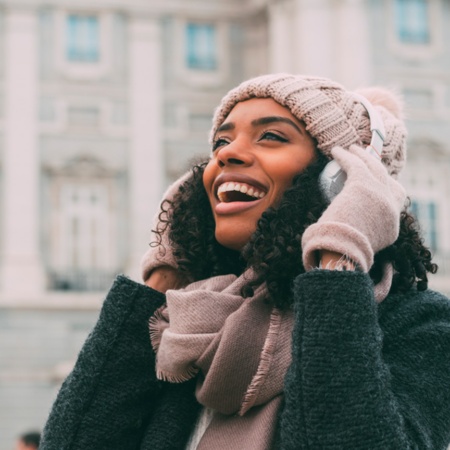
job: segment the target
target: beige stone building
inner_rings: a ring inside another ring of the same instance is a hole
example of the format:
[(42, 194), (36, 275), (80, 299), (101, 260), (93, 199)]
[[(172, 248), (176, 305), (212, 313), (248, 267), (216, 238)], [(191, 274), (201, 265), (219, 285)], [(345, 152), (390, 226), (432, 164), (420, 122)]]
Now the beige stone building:
[(207, 136), (214, 107), (227, 90), (248, 77), (268, 72), (285, 71), (330, 76), (350, 88), (376, 83), (393, 85), (405, 95), (410, 133), (409, 167), (402, 178), (412, 196), (414, 211), (420, 216), (427, 239), (443, 269), (431, 285), (450, 294), (450, 47), (450, 5), (444, 0), (179, 0), (154, 1), (150, 0), (0, 0), (0, 450), (10, 450), (14, 436), (25, 429), (42, 426), (62, 378), (66, 375), (98, 313), (102, 299), (115, 274), (122, 271), (137, 279), (139, 260), (148, 243), (152, 220), (160, 196), (167, 184), (185, 170), (191, 158), (208, 156)]

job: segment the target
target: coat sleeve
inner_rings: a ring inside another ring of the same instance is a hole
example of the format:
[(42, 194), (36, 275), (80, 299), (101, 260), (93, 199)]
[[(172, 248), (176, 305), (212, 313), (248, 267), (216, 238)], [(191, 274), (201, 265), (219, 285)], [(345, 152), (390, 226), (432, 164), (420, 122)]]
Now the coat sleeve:
[(430, 291), (416, 292), (388, 297), (378, 308), (373, 297), (373, 286), (368, 275), (363, 273), (317, 270), (298, 276), (294, 289), (296, 316), (293, 338), (293, 361), (285, 379), (285, 406), (280, 419), (279, 439), (283, 450), (297, 449), (408, 450), (416, 449), (445, 450), (450, 442), (450, 303), (445, 297)]
[(105, 300), (97, 323), (83, 346), (73, 370), (61, 387), (44, 429), (40, 450), (129, 450), (139, 448), (139, 444), (152, 411), (156, 408), (161, 386), (155, 375), (155, 356), (151, 347), (148, 330), (148, 320), (155, 310), (165, 302), (164, 295), (146, 286), (134, 282), (120, 275), (115, 281)]

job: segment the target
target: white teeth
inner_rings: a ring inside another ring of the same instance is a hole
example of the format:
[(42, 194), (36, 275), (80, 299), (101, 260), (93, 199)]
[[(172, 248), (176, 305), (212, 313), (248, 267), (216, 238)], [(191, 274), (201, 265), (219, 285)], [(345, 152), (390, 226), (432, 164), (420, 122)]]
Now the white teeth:
[(256, 198), (263, 198), (266, 194), (249, 185), (244, 183), (234, 182), (227, 182), (220, 185), (217, 192), (217, 195), (220, 201), (226, 201), (226, 197), (225, 192), (235, 191), (243, 193)]

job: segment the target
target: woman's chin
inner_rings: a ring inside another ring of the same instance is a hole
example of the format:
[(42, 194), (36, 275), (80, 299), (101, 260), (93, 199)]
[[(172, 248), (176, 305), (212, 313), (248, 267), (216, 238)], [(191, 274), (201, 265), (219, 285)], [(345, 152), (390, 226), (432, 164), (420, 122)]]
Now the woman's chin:
[(229, 249), (237, 251), (241, 251), (245, 245), (249, 242), (252, 235), (255, 231), (257, 227), (257, 223), (261, 215), (259, 211), (253, 214), (245, 213), (247, 214), (239, 214), (228, 216), (215, 215), (215, 236), (217, 241), (223, 246)]
[(216, 232), (215, 236), (217, 241), (224, 247), (233, 250), (240, 252), (247, 243), (249, 242), (252, 232), (248, 233), (237, 233), (233, 232), (225, 233), (220, 233)]

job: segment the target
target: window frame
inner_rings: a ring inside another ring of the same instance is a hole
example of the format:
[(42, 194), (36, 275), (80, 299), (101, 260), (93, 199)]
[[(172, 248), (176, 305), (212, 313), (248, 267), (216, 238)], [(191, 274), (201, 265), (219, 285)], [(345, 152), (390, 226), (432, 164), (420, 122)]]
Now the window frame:
[[(114, 239), (112, 227), (114, 223), (111, 216), (111, 188), (101, 180), (93, 179), (88, 181), (67, 179), (60, 187), (58, 194), (58, 209), (59, 231), (57, 247), (61, 250), (54, 255), (56, 266), (69, 271), (84, 270), (116, 270), (116, 265), (110, 266), (110, 262), (118, 259), (113, 245)], [(75, 233), (71, 228), (73, 223), (77, 223), (81, 233)], [(78, 201), (72, 200), (75, 195)], [(95, 201), (91, 200), (95, 196)], [(99, 233), (100, 228), (103, 232)]]
[[(65, 34), (66, 50), (66, 59), (72, 63), (79, 63), (92, 64), (101, 61), (101, 38), (100, 40), (101, 24), (98, 15), (92, 14), (81, 14), (69, 13), (66, 17)], [(94, 32), (96, 36), (89, 36), (91, 39), (95, 37), (95, 42), (82, 42), (79, 35), (82, 31), (85, 34)]]
[[(450, 250), (450, 236), (447, 232), (450, 222), (450, 206), (447, 201), (446, 192), (448, 192), (449, 180), (448, 176), (449, 170), (449, 161), (448, 157), (445, 153), (445, 143), (438, 141), (434, 141), (427, 139), (416, 139), (409, 142), (408, 157), (408, 163), (400, 176), (400, 181), (405, 187), (411, 200), (426, 205), (434, 202), (436, 210), (435, 229), (437, 237), (437, 244), (433, 256), (437, 256), (448, 255)], [(425, 226), (428, 224), (419, 218), (419, 225)], [(422, 227), (422, 236), (427, 237), (427, 233)], [(428, 246), (430, 242), (424, 243)]]
[(441, 238), (440, 233), (440, 224), (439, 220), (440, 212), (440, 207), (439, 203), (435, 198), (427, 197), (418, 197), (414, 196), (411, 200), (411, 212), (418, 221), (421, 229), (425, 244), (431, 251), (433, 255), (439, 251)]
[[(418, 26), (415, 30), (410, 26), (412, 25), (411, 20), (405, 20), (405, 16), (400, 18), (399, 13), (403, 13), (407, 12), (407, 4), (405, 0), (394, 0), (394, 18), (397, 37), (402, 44), (409, 45), (428, 45), (431, 40), (431, 33), (430, 12), (431, 6), (428, 0), (413, 0), (416, 2), (422, 2), (426, 10), (426, 20), (422, 20), (421, 25), (425, 25), (424, 29), (420, 30)], [(419, 31), (423, 32), (424, 41), (420, 40), (419, 32)], [(417, 12), (410, 9), (410, 13)], [(418, 41), (414, 38), (419, 38)]]
[(395, 55), (408, 60), (424, 60), (432, 58), (444, 51), (442, 23), (442, 6), (439, 2), (427, 0), (429, 9), (428, 20), (429, 42), (425, 43), (412, 43), (404, 42), (399, 38), (396, 15), (396, 0), (385, 0), (384, 5), (384, 17), (388, 17), (386, 26), (388, 47)]
[[(72, 9), (62, 9), (55, 11), (55, 26), (54, 30), (55, 36), (55, 64), (57, 69), (64, 77), (72, 79), (97, 79), (103, 77), (111, 70), (112, 62), (112, 50), (111, 46), (112, 26), (112, 12), (102, 12), (92, 9)], [(99, 40), (98, 44), (99, 60), (90, 62), (82, 61), (71, 61), (68, 57), (67, 53), (68, 43), (68, 32), (67, 27), (70, 16), (76, 16), (97, 17), (98, 21), (98, 28)]]
[[(48, 173), (47, 186), (51, 209), (48, 225), (53, 234), (47, 236), (48, 246), (45, 256), (47, 273), (49, 278), (51, 291), (70, 291), (75, 292), (105, 290), (116, 274), (120, 272), (123, 264), (123, 255), (119, 245), (120, 219), (114, 205), (118, 200), (117, 180), (113, 172), (104, 173), (99, 177), (97, 173), (99, 167), (90, 166), (91, 174), (77, 173), (88, 168), (82, 164), (73, 166), (70, 173), (63, 170)], [(79, 192), (81, 200), (86, 199), (86, 194), (99, 193), (98, 198), (103, 197), (103, 202), (88, 204), (84, 201), (77, 204), (66, 200), (70, 192)], [(88, 231), (89, 236), (73, 236), (71, 229), (71, 222), (74, 218), (78, 220), (80, 226), (89, 227), (95, 224), (96, 232), (92, 229)], [(107, 233), (99, 240), (95, 236), (99, 229), (103, 230)], [(73, 259), (77, 255), (79, 259), (79, 263), (75, 265)]]
[[(218, 45), (217, 26), (212, 23), (203, 23), (195, 21), (190, 21), (186, 23), (185, 32), (185, 55), (187, 68), (190, 70), (198, 70), (200, 71), (209, 72), (217, 70), (218, 62)], [(212, 38), (212, 43), (204, 40), (209, 38)], [(201, 49), (201, 46), (205, 47), (206, 42), (206, 48)], [(202, 49), (205, 54), (202, 56)]]
[[(174, 32), (174, 39), (172, 40), (174, 47), (174, 57), (173, 64), (178, 83), (199, 86), (218, 86), (224, 83), (228, 76), (229, 68), (229, 57), (228, 26), (226, 22), (215, 19), (208, 20), (208, 19), (201, 20), (189, 18), (175, 18), (173, 22)], [(216, 66), (214, 70), (202, 70), (188, 67), (186, 51), (187, 45), (186, 43), (187, 29), (188, 24), (213, 25), (216, 31)]]

